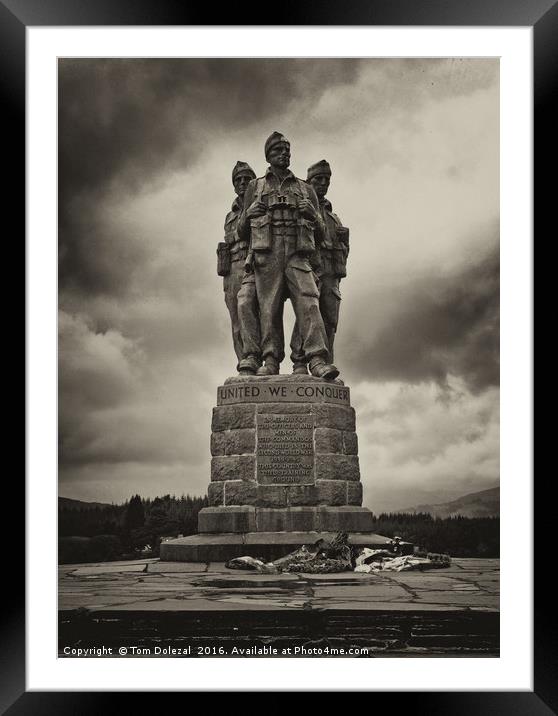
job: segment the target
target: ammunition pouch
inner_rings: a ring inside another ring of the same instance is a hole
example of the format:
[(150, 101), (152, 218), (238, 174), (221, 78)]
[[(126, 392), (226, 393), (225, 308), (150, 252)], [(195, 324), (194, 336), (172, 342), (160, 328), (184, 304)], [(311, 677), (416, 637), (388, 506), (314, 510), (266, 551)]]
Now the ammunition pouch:
[(348, 248), (349, 244), (349, 228), (342, 226), (336, 226), (336, 237), (338, 242), (342, 244)]
[(251, 234), (251, 249), (256, 252), (261, 252), (270, 251), (272, 247), (271, 242), (271, 220), (269, 214), (264, 215), (250, 220)]
[(300, 295), (316, 299), (319, 299), (319, 294), (318, 281), (317, 277), (313, 271), (308, 258), (300, 255), (294, 255), (289, 259), (288, 269), (294, 269), (291, 275), (297, 285)]
[(302, 218), (297, 219), (297, 231), (296, 252), (300, 254), (309, 256), (315, 252), (316, 247), (314, 237), (314, 222), (301, 217)]
[(217, 274), (220, 276), (227, 276), (230, 274), (231, 266), (231, 256), (230, 249), (228, 244), (224, 242), (219, 242), (217, 249)]
[(333, 255), (332, 267), (334, 275), (340, 278), (346, 277), (347, 273), (346, 266), (349, 249), (349, 230), (347, 227), (339, 226), (336, 229), (336, 240)]
[(338, 246), (332, 250), (333, 257), (332, 264), (332, 271), (335, 276), (339, 278), (343, 278), (347, 276), (346, 265), (346, 248), (342, 246)]
[(231, 262), (244, 261), (248, 254), (248, 246), (247, 242), (243, 241), (238, 241), (230, 246)]

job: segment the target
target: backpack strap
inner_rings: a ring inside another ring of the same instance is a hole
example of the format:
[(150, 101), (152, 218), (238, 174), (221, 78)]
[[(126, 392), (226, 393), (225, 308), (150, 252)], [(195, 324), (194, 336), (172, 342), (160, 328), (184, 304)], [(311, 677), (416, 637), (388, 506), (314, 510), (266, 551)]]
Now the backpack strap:
[(255, 192), (254, 201), (261, 201), (261, 196), (262, 196), (265, 183), (265, 177), (260, 177), (256, 179), (256, 185)]
[(304, 198), (309, 199), (310, 199), (310, 188), (307, 182), (303, 180), (300, 180), (300, 183), (302, 191)]

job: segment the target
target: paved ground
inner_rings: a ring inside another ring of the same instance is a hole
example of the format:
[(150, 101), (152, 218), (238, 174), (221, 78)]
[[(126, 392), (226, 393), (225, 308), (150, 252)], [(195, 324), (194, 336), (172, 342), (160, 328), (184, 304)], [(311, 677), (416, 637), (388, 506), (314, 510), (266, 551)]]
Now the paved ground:
[(223, 644), (228, 648), (233, 642), (248, 645), (268, 644), (349, 643), (364, 645), (375, 655), (409, 656), (462, 655), (497, 656), (499, 625), (499, 559), (454, 559), (450, 568), (430, 571), (375, 574), (347, 573), (325, 575), (305, 574), (266, 575), (226, 569), (222, 563), (165, 563), (155, 560), (60, 566), (59, 574), (60, 649), (68, 645), (143, 644), (150, 648), (155, 644)]

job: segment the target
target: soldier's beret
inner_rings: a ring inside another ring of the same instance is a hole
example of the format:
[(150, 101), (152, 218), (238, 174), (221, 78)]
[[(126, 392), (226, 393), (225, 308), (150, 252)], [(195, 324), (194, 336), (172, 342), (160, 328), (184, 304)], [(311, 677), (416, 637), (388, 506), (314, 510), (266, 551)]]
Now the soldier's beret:
[(285, 136), (280, 133), (275, 131), (268, 137), (265, 143), (264, 150), (265, 155), (267, 158), (268, 153), (272, 146), (281, 142), (285, 142), (289, 144), (289, 143)]
[(310, 181), (314, 176), (325, 174), (331, 176), (332, 172), (329, 163), (324, 159), (312, 165), (308, 168), (307, 173), (307, 181)]
[(236, 177), (241, 174), (251, 174), (252, 178), (256, 178), (256, 175), (254, 171), (247, 162), (238, 161), (237, 162), (232, 171), (232, 178), (233, 184)]

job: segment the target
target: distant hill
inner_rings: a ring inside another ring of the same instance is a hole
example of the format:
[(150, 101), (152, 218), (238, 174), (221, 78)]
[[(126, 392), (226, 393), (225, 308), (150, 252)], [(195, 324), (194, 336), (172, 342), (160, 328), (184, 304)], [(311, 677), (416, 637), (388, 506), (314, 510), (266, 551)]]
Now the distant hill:
[(452, 516), (475, 517), (497, 517), (500, 513), (500, 488), (497, 487), (465, 495), (455, 500), (449, 502), (437, 504), (424, 504), (394, 511), (396, 512), (419, 513), (417, 512), (430, 513), (432, 516), (444, 518)]
[(63, 497), (58, 497), (58, 506), (59, 510), (61, 509), (76, 510), (81, 510), (98, 508), (105, 507), (110, 507), (111, 505), (107, 503), (91, 502), (86, 502)]

